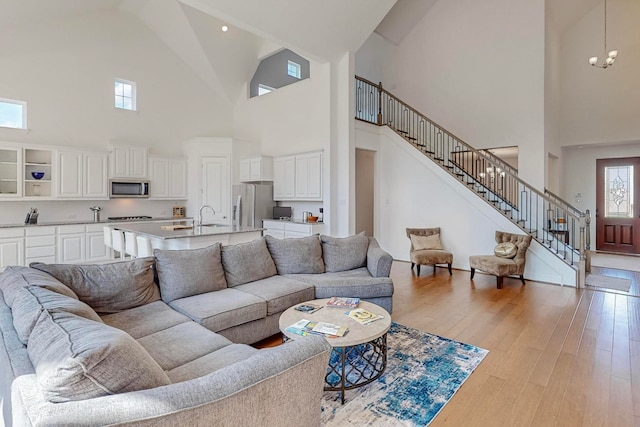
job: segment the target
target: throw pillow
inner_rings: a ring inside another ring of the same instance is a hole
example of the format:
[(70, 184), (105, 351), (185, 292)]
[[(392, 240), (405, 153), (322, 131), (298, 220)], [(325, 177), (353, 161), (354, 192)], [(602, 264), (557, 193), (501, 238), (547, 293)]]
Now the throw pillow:
[(514, 243), (510, 242), (504, 242), (498, 244), (494, 249), (495, 256), (503, 258), (507, 258), (511, 259), (515, 257), (517, 253), (518, 248)]
[(413, 235), (413, 233), (410, 237), (414, 250), (442, 250), (444, 249), (441, 243), (439, 234), (435, 234), (427, 236)]
[(177, 299), (222, 289), (228, 287), (221, 261), (221, 243), (216, 243), (206, 248), (190, 250), (154, 250), (161, 296), (162, 300), (167, 303)]
[(322, 253), (322, 246), (318, 235), (314, 235), (309, 237), (297, 238), (278, 239), (271, 236), (265, 236), (267, 246), (276, 266), (279, 275), (290, 274), (308, 274), (325, 273), (325, 268)]
[(326, 272), (337, 272), (350, 270), (362, 267), (366, 265), (366, 261), (369, 242), (369, 238), (362, 233), (344, 238), (339, 238), (328, 236), (321, 236), (323, 256)]
[(38, 286), (29, 285), (24, 287), (19, 291), (14, 299), (12, 310), (13, 323), (19, 338), (23, 344), (27, 344), (29, 337), (38, 319), (43, 310), (54, 310), (67, 312), (102, 323), (101, 319), (91, 307), (81, 301)]
[(30, 336), (27, 347), (27, 351), (36, 371), (38, 383), (46, 399), (51, 402), (58, 403), (88, 399), (108, 395), (158, 387), (171, 383), (166, 374), (141, 345), (125, 332), (101, 323), (68, 313), (44, 310), (41, 314)]
[(77, 265), (32, 263), (30, 266), (50, 274), (73, 290), (81, 301), (85, 302), (99, 314), (113, 313), (118, 312), (160, 300), (160, 292), (154, 281), (154, 273), (152, 269), (155, 258), (149, 257), (101, 265)]
[(259, 238), (250, 242), (227, 246), (222, 246), (222, 262), (225, 272), (228, 286), (231, 287), (273, 276), (277, 274), (277, 269), (268, 249), (264, 238)]

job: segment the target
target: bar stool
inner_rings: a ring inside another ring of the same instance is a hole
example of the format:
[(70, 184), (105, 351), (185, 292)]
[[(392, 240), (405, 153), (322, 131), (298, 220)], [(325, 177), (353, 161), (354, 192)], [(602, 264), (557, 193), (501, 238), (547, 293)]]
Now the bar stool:
[(103, 229), (103, 235), (104, 243), (107, 249), (108, 254), (108, 258), (113, 258), (113, 252), (112, 235), (112, 231), (113, 231), (112, 227), (104, 226)]
[(138, 257), (149, 257), (153, 256), (153, 249), (151, 244), (151, 240), (147, 237), (138, 235), (136, 236), (137, 246), (137, 253)]
[(112, 240), (112, 246), (113, 250), (119, 252), (121, 260), (125, 260), (126, 256), (125, 249), (125, 242), (124, 235), (122, 231), (113, 229), (111, 232)]
[(137, 235), (132, 232), (125, 231), (124, 233), (125, 249), (125, 253), (128, 254), (132, 258), (138, 258), (137, 240), (136, 239)]

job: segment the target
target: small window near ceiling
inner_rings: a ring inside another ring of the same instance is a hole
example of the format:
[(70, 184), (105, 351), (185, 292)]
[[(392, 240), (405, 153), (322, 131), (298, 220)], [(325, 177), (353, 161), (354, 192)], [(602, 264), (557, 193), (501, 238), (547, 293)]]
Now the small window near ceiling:
[(132, 81), (125, 80), (119, 79), (115, 79), (114, 87), (115, 93), (115, 107), (121, 109), (133, 111), (137, 110), (136, 109), (136, 83)]
[(301, 78), (301, 68), (300, 64), (297, 63), (289, 60), (288, 63), (287, 67), (287, 71), (288, 75), (299, 79)]
[(0, 127), (20, 129), (27, 129), (27, 103), (24, 101), (0, 98)]
[(260, 96), (271, 92), (276, 89), (262, 84), (259, 84), (258, 89), (258, 96)]

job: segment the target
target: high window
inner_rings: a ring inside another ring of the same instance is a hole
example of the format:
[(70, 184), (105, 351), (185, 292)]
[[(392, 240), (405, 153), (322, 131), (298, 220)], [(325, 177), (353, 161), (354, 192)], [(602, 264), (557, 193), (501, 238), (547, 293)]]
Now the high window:
[(115, 79), (114, 87), (115, 93), (115, 106), (116, 108), (134, 111), (136, 110), (136, 83), (132, 81), (125, 80), (119, 79)]
[(287, 69), (287, 73), (288, 75), (296, 78), (299, 79), (301, 78), (301, 68), (300, 64), (297, 63), (290, 60), (288, 62)]
[(0, 98), (0, 126), (3, 127), (19, 129), (27, 129), (27, 103), (24, 101)]

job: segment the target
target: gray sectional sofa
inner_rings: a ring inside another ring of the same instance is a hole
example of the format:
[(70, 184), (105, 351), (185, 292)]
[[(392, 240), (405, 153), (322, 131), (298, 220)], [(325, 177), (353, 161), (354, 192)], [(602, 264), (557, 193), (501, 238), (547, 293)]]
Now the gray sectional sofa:
[(279, 240), (267, 236), (245, 244), (180, 251), (155, 251), (154, 257), (101, 265), (33, 264), (29, 267), (9, 267), (0, 277), (0, 399), (5, 425), (139, 425), (168, 426), (319, 425), (320, 401), (330, 348), (322, 337), (311, 336), (261, 351), (248, 345), (278, 332), (278, 318), (285, 309), (307, 300), (332, 296), (359, 297), (392, 310), (393, 285), (389, 276), (392, 258), (372, 239), (359, 235), (340, 239), (326, 236)]

